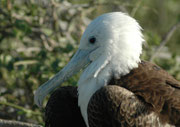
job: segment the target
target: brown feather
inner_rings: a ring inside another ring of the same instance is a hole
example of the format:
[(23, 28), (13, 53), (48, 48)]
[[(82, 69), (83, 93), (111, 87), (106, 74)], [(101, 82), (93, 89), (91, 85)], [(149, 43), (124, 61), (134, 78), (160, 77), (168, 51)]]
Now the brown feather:
[(109, 84), (110, 85), (117, 85), (125, 88), (132, 92), (136, 95), (141, 97), (146, 103), (150, 104), (153, 111), (157, 113), (160, 117), (161, 122), (166, 122), (171, 124), (180, 126), (180, 83), (176, 80), (164, 70), (162, 69), (158, 66), (149, 62), (143, 61), (139, 64), (138, 68), (133, 69), (130, 73), (124, 76), (123, 77), (122, 75), (120, 79), (112, 79)]
[(92, 127), (174, 127), (166, 123), (161, 123), (157, 114), (156, 113), (151, 111), (150, 105), (144, 102), (133, 93), (124, 88), (114, 85), (110, 85), (112, 86), (106, 86), (97, 91), (92, 97), (89, 103), (88, 108), (88, 116), (89, 126)]
[(65, 86), (67, 87), (61, 87), (55, 91), (53, 93), (48, 101), (48, 102), (45, 109), (45, 127), (72, 127), (73, 124), (73, 126), (82, 127), (86, 127), (85, 123), (81, 115), (80, 109), (79, 109), (78, 105), (77, 88), (78, 87), (69, 86)]
[[(104, 87), (97, 91), (91, 98), (88, 107), (88, 119), (90, 127), (173, 127), (173, 125), (180, 127), (180, 83), (171, 76), (165, 71), (159, 67), (155, 65), (148, 62), (142, 61), (139, 65), (139, 67), (130, 71), (130, 73), (124, 76), (119, 79), (112, 78), (108, 85)], [(45, 121), (46, 127), (68, 127), (72, 126), (85, 127), (85, 124), (82, 117), (78, 106), (77, 87), (72, 87), (62, 87), (56, 90), (51, 96), (46, 107), (45, 112)]]

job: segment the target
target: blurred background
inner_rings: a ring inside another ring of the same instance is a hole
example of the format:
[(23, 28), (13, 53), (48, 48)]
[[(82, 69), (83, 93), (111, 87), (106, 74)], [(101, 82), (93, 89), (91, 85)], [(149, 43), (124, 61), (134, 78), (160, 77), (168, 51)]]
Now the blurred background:
[[(180, 80), (180, 4), (180, 0), (98, 0), (22, 0), (0, 0), (0, 118), (5, 119), (29, 122), (43, 125), (43, 109), (39, 109), (34, 103), (33, 96), (34, 92), (37, 88), (65, 66), (72, 56), (78, 47), (81, 36), (86, 27), (92, 19), (104, 13), (116, 11), (120, 11), (125, 12), (136, 19), (143, 28), (143, 32), (146, 42), (144, 45), (144, 50), (142, 55), (142, 59), (154, 62), (166, 70), (177, 79)], [(79, 75), (79, 73), (63, 84), (64, 85), (76, 85)], [(48, 98), (47, 96), (44, 107)]]

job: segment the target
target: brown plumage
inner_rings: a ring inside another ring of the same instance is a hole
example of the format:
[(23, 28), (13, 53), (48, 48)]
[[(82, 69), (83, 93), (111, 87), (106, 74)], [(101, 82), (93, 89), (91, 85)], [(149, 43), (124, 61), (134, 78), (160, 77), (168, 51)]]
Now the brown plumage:
[[(180, 127), (180, 83), (171, 76), (165, 71), (156, 65), (148, 62), (142, 61), (139, 65), (139, 67), (130, 71), (130, 73), (124, 76), (119, 79), (111, 79), (108, 85), (98, 90), (91, 98), (88, 107), (88, 119), (90, 127), (175, 127), (173, 126)], [(65, 127), (72, 126), (85, 127), (85, 124), (83, 120), (78, 106), (77, 89), (76, 87), (63, 87), (56, 91), (52, 94), (46, 107), (45, 119), (46, 121), (46, 127), (54, 127), (58, 126)]]
[[(117, 127), (121, 125), (124, 126), (144, 126), (142, 127), (149, 126), (168, 126), (168, 124), (174, 125), (178, 127), (180, 126), (180, 83), (171, 76), (165, 71), (156, 65), (149, 62), (142, 61), (139, 65), (139, 67), (130, 71), (130, 73), (126, 75), (121, 77), (120, 79), (116, 79), (112, 78), (108, 85), (113, 85), (113, 86), (101, 89), (94, 94), (89, 103), (88, 108), (88, 114), (90, 127), (101, 127), (97, 124), (102, 122), (99, 121), (103, 121), (104, 126), (110, 126)], [(109, 124), (103, 119), (111, 119)], [(114, 125), (112, 124), (117, 123)]]
[(65, 86), (67, 87), (61, 87), (55, 91), (53, 93), (48, 101), (48, 102), (45, 109), (45, 127), (72, 127), (72, 125), (76, 127), (85, 127), (85, 122), (84, 122), (80, 112), (80, 110), (78, 106), (77, 88), (78, 87), (69, 86)]
[(159, 116), (154, 112), (150, 109), (150, 105), (146, 103), (145, 103), (133, 93), (124, 88), (114, 85), (109, 85), (102, 88), (95, 93), (92, 97), (89, 103), (88, 108), (88, 116), (89, 126), (92, 127), (174, 127), (166, 123), (164, 123), (160, 122)]

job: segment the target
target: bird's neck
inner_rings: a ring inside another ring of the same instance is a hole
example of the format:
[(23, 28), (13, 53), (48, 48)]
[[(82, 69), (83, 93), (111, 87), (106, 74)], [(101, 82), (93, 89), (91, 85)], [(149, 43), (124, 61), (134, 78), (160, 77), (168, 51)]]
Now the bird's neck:
[(80, 78), (78, 82), (78, 104), (80, 107), (81, 112), (87, 126), (89, 126), (88, 123), (87, 109), (89, 101), (92, 95), (99, 89), (104, 86), (108, 84), (108, 83), (112, 77), (119, 78), (123, 75), (125, 75), (129, 73), (130, 71), (131, 70), (137, 67), (140, 60), (134, 61), (134, 64), (132, 61), (126, 62), (119, 62), (119, 64), (118, 66), (114, 66), (117, 64), (117, 60), (116, 62), (113, 62), (113, 59), (104, 59), (102, 58), (98, 60), (93, 62), (85, 69)]

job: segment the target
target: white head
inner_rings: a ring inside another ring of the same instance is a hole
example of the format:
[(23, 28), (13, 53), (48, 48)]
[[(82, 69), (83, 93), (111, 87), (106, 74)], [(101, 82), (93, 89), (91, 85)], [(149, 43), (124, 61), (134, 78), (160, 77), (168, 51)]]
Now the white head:
[[(138, 67), (138, 63), (140, 62), (140, 55), (142, 51), (142, 45), (143, 39), (141, 31), (141, 28), (134, 18), (132, 18), (126, 14), (119, 12), (113, 12), (102, 15), (98, 17), (89, 24), (82, 37), (80, 43), (79, 49), (68, 64), (59, 72), (51, 79), (39, 87), (35, 95), (35, 101), (37, 105), (41, 106), (44, 98), (48, 93), (61, 84), (70, 77), (80, 70), (80, 69), (85, 68), (85, 69), (79, 80), (78, 84), (79, 100), (79, 104), (81, 108), (81, 112), (87, 109), (87, 105), (90, 98), (93, 93), (102, 86), (106, 85), (111, 76), (115, 76), (115, 78), (119, 78), (121, 75), (125, 75), (132, 69)], [(87, 112), (83, 116), (87, 124)]]
[(138, 67), (138, 63), (140, 62), (140, 55), (142, 51), (142, 44), (143, 40), (141, 31), (141, 27), (139, 25), (136, 20), (123, 13), (119, 12), (115, 12), (111, 13), (105, 14), (98, 17), (89, 24), (82, 37), (80, 43), (79, 50), (91, 50), (93, 51), (89, 54), (89, 58), (91, 62), (86, 68), (82, 74), (78, 83), (78, 91), (79, 95), (78, 102), (81, 109), (81, 112), (85, 121), (88, 127), (87, 113), (87, 109), (88, 103), (91, 97), (98, 89), (107, 84), (109, 80), (113, 77), (118, 78), (128, 73), (132, 69)]
[[(105, 61), (109, 60), (110, 62), (113, 66), (112, 70), (113, 72), (116, 76), (121, 75), (128, 72), (126, 71), (128, 70), (138, 66), (137, 65), (137, 64), (140, 60), (140, 55), (142, 51), (142, 45), (143, 39), (141, 31), (141, 28), (134, 18), (132, 18), (126, 14), (119, 12), (112, 12), (114, 13), (109, 13), (102, 15), (98, 17), (89, 24), (82, 37), (80, 43), (79, 49), (84, 50), (91, 50), (95, 49), (89, 56), (89, 58), (92, 62), (97, 60), (100, 57), (104, 57), (104, 62), (103, 60), (102, 65)], [(96, 41), (93, 43), (89, 42), (91, 38), (95, 38)]]

